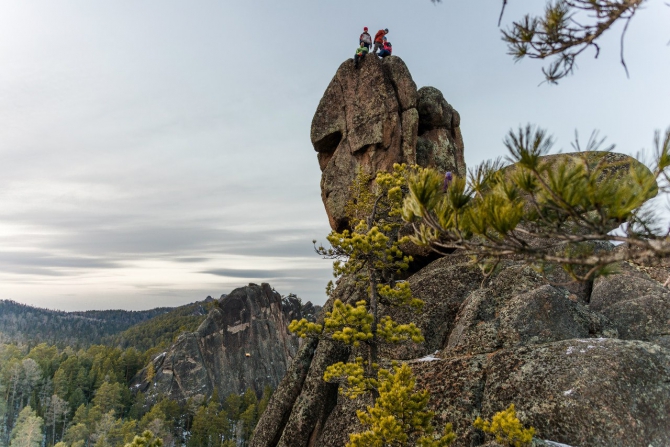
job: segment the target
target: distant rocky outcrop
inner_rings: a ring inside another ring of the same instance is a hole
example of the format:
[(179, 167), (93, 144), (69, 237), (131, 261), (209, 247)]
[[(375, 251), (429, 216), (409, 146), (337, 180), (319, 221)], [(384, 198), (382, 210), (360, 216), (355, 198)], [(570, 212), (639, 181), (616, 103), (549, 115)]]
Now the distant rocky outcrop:
[(349, 188), (359, 168), (372, 176), (380, 171), (390, 171), (394, 163), (418, 164), (422, 166), (431, 166), (445, 172), (449, 170), (464, 175), (465, 167), (459, 114), (446, 101), (439, 90), (429, 87), (418, 90), (404, 62), (394, 55), (381, 60), (375, 57), (365, 57), (359, 69), (355, 69), (352, 60), (345, 61), (339, 68), (320, 102), (311, 125), (311, 139), (322, 173), (321, 187), (323, 200), (332, 228), (340, 231), (348, 226), (344, 208), (349, 199)]
[[(380, 309), (400, 322), (415, 321), (425, 336), (424, 344), (395, 346), (379, 350), (384, 360), (402, 360), (410, 363), (420, 386), (429, 390), (437, 424), (452, 423), (458, 436), (455, 447), (494, 446), (471, 424), (478, 416), (488, 418), (514, 403), (522, 423), (534, 426), (538, 437), (552, 442), (535, 444), (601, 447), (654, 447), (670, 445), (670, 293), (663, 285), (670, 271), (667, 266), (641, 266), (622, 262), (619, 273), (585, 284), (573, 285), (560, 266), (550, 266), (541, 274), (515, 258), (504, 260), (488, 279), (468, 257), (457, 252), (430, 262), (407, 279), (415, 296), (426, 302), (420, 313)], [(435, 89), (423, 88), (414, 96), (413, 82), (403, 63), (397, 58), (382, 61), (368, 57), (357, 72), (350, 61), (341, 65), (318, 108), (312, 126), (312, 138), (323, 172), (321, 185), (324, 203), (334, 230), (347, 225), (341, 208), (348, 198), (348, 185), (359, 165), (373, 172), (387, 168), (391, 162), (413, 160), (461, 173), (463, 144), (458, 130), (460, 118)], [(254, 447), (344, 447), (349, 433), (363, 430), (356, 417), (356, 410), (365, 408), (369, 398), (349, 399), (338, 394), (337, 385), (322, 381), (326, 366), (353, 359), (359, 352), (329, 340), (308, 340), (302, 345), (259, 422), (250, 445)], [(362, 298), (352, 286), (352, 279), (343, 277), (323, 310), (330, 310), (335, 298), (351, 304)], [(416, 140), (404, 134), (403, 116), (417, 104)], [(597, 242), (598, 250), (617, 250), (608, 243)], [(625, 165), (632, 163), (630, 157), (611, 154)], [(624, 177), (627, 168), (611, 174)], [(550, 155), (550, 162), (561, 158)]]
[(181, 402), (189, 398), (210, 396), (216, 387), (222, 399), (232, 393), (241, 393), (250, 387), (260, 395), (266, 385), (275, 387), (284, 376), (291, 362), (295, 357), (300, 343), (298, 338), (290, 334), (287, 328), (291, 320), (303, 318), (303, 306), (312, 314), (318, 312), (310, 302), (305, 305), (294, 295), (283, 298), (266, 283), (259, 285), (253, 284), (233, 290), (230, 294), (224, 295), (195, 332), (182, 334), (168, 350), (155, 358), (152, 363), (155, 374), (152, 381), (147, 380), (147, 367), (135, 379), (134, 389), (145, 392), (151, 401), (164, 396)]

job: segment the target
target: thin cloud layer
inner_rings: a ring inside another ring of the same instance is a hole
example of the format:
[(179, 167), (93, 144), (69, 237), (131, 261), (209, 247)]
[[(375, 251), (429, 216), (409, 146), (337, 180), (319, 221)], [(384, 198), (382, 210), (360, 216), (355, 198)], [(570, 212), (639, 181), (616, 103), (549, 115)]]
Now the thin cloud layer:
[[(650, 4), (629, 27), (626, 44), (630, 81), (618, 64), (618, 35), (604, 41), (598, 61), (584, 59), (577, 74), (557, 87), (535, 87), (542, 79), (538, 64), (515, 64), (506, 54), (496, 25), (501, 2), (466, 3), (390, 0), (381, 12), (374, 2), (301, 0), (291, 3), (201, 1), (196, 4), (159, 0), (88, 3), (64, 0), (60, 2), (15, 2), (4, 5), (0, 20), (0, 226), (0, 297), (45, 307), (65, 309), (124, 308), (139, 309), (180, 304), (223, 294), (247, 283), (269, 281), (281, 294), (294, 293), (321, 304), (325, 299), (324, 286), (331, 277), (331, 264), (314, 253), (311, 240), (324, 241), (329, 229), (319, 192), (320, 170), (309, 137), (311, 119), (318, 102), (340, 63), (353, 55), (362, 26), (389, 28), (395, 51), (406, 62), (418, 86), (434, 85), (460, 113), (468, 166), (503, 154), (501, 140), (509, 128), (529, 121), (549, 128), (567, 150), (575, 128), (586, 134), (598, 128), (624, 152), (633, 154), (651, 141), (654, 130), (670, 124), (665, 98), (670, 97), (670, 60), (659, 30), (664, 29), (670, 12), (661, 4)], [(542, 8), (537, 2), (511, 2), (505, 20), (517, 19), (528, 8)]]

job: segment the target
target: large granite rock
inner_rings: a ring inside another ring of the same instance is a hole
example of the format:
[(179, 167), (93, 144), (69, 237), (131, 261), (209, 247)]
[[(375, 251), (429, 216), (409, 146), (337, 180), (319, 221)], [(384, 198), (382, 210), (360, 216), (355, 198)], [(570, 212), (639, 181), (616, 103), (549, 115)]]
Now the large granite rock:
[[(668, 328), (664, 307), (659, 307), (660, 300), (667, 303), (660, 284), (642, 276), (616, 275), (602, 279), (583, 297), (578, 297), (567, 288), (534, 271), (516, 260), (504, 263), (496, 274), (486, 280), (464, 256), (454, 254), (435, 261), (407, 279), (415, 294), (426, 301), (424, 311), (417, 314), (393, 313), (398, 320), (416, 321), (426, 336), (426, 343), (416, 346), (401, 346), (381, 351), (385, 358), (405, 359), (412, 365), (420, 385), (431, 392), (431, 407), (436, 412), (438, 425), (452, 421), (459, 436), (455, 446), (479, 446), (490, 440), (471, 426), (477, 415), (486, 418), (514, 403), (523, 422), (536, 428), (539, 437), (572, 446), (631, 446), (666, 445), (670, 439), (670, 351), (661, 345), (662, 330)], [(300, 367), (312, 380), (309, 386), (298, 386), (301, 378), (296, 376), (284, 378), (269, 406), (285, 406), (281, 418), (268, 413), (263, 416), (251, 445), (256, 447), (287, 446), (341, 447), (347, 442), (349, 433), (361, 430), (354, 412), (369, 403), (366, 398), (351, 400), (335, 393), (331, 386), (319, 381), (327, 364), (357, 355), (342, 349), (336, 353), (331, 342), (314, 341), (319, 358), (308, 365), (304, 361)], [(614, 310), (631, 299), (616, 299), (609, 307), (599, 305), (604, 295), (611, 295), (618, 287), (634, 300), (639, 309), (637, 313)], [(347, 302), (359, 299), (343, 286), (337, 294)], [(296, 405), (289, 411), (284, 395), (291, 395)], [(434, 350), (440, 351), (437, 356), (420, 357)], [(619, 284), (627, 281), (629, 286), (623, 290)], [(634, 283), (630, 278), (645, 279)]]
[(538, 437), (574, 446), (632, 447), (663, 446), (670, 444), (670, 351), (646, 342), (611, 339), (572, 339), (547, 344), (500, 350), (488, 355), (463, 356), (428, 362), (416, 362), (412, 364), (419, 383), (431, 392), (431, 407), (436, 411), (438, 423), (452, 422), (459, 437), (455, 446), (482, 445), (484, 440), (483, 435), (472, 427), (472, 421), (478, 416), (488, 418), (514, 403), (521, 422), (536, 428)]
[[(457, 252), (421, 266), (407, 279), (414, 294), (426, 303), (419, 313), (380, 308), (381, 314), (390, 314), (399, 322), (416, 322), (425, 336), (425, 343), (380, 348), (382, 363), (393, 359), (409, 362), (420, 386), (429, 389), (437, 424), (453, 423), (458, 436), (456, 447), (495, 445), (471, 424), (479, 416), (488, 418), (514, 403), (522, 423), (536, 427), (534, 446), (650, 447), (670, 446), (670, 293), (661, 285), (670, 271), (666, 266), (623, 265), (622, 273), (577, 286), (567, 283), (569, 276), (558, 266), (551, 266), (539, 273), (514, 256), (502, 261), (491, 276), (485, 278), (479, 268)], [(347, 225), (342, 211), (355, 170), (360, 167), (371, 173), (413, 156), (419, 163), (462, 174), (462, 144), (459, 131), (460, 117), (436, 89), (424, 88), (415, 94), (406, 68), (397, 57), (382, 61), (367, 57), (359, 72), (348, 62), (342, 65), (325, 94), (313, 122), (312, 139), (321, 164), (324, 201), (334, 230)], [(328, 365), (356, 357), (362, 353), (323, 339), (305, 343), (287, 376), (283, 379), (262, 417), (250, 445), (254, 447), (343, 447), (350, 433), (362, 430), (355, 413), (370, 403), (370, 396), (351, 400), (338, 394), (335, 385), (323, 383), (323, 372)], [(416, 152), (407, 149), (401, 114), (416, 110)], [(351, 303), (361, 298), (349, 279), (343, 278), (325, 307), (327, 311), (336, 297)], [(636, 161), (619, 154), (607, 154), (608, 159), (616, 164), (609, 172), (626, 182), (625, 175)], [(564, 160), (579, 162), (574, 156), (558, 155), (545, 158), (550, 167)], [(597, 250), (614, 250), (610, 243), (595, 242)], [(373, 80), (377, 94), (370, 96), (368, 80)]]
[(540, 344), (561, 340), (586, 337), (617, 336), (617, 332), (611, 325), (608, 320), (575, 300), (570, 299), (571, 293), (566, 289), (548, 284), (545, 278), (526, 265), (508, 265), (488, 285), (472, 293), (463, 304), (457, 317), (445, 348), (449, 355), (462, 354), (477, 354), (495, 351), (499, 349), (531, 344)]
[(642, 271), (628, 267), (620, 274), (598, 278), (595, 282), (590, 300), (590, 308), (597, 310), (609, 319), (618, 330), (620, 338), (632, 340), (643, 340), (656, 343), (670, 349), (670, 291)]
[(422, 166), (432, 166), (443, 172), (450, 171), (461, 176), (466, 176), (466, 168), (464, 156), (464, 146), (460, 128), (460, 115), (446, 100), (438, 89), (431, 87), (422, 87), (418, 92), (418, 102), (419, 124), (416, 153), (417, 163)]
[[(359, 69), (355, 69), (352, 60), (347, 60), (341, 65), (324, 93), (313, 119), (311, 129), (311, 140), (317, 156), (322, 173), (321, 187), (323, 200), (332, 228), (336, 230), (347, 228), (348, 223), (344, 208), (350, 197), (349, 188), (359, 168), (372, 176), (380, 171), (390, 171), (394, 163), (418, 164), (464, 173), (463, 146), (460, 135), (458, 114), (446, 102), (437, 88), (429, 90), (434, 94), (429, 98), (439, 102), (439, 107), (431, 109), (426, 101), (421, 105), (416, 86), (407, 68), (401, 59), (395, 56), (380, 59), (370, 56), (362, 61)], [(419, 157), (417, 142), (422, 119), (418, 107), (423, 107), (423, 118), (428, 121)], [(445, 122), (447, 114), (449, 122)]]
[(217, 387), (220, 397), (224, 398), (231, 393), (241, 393), (250, 387), (260, 394), (266, 385), (276, 387), (285, 375), (299, 348), (299, 339), (289, 333), (287, 327), (291, 320), (301, 318), (303, 306), (295, 295), (283, 298), (266, 283), (261, 285), (251, 284), (234, 290), (220, 299), (196, 332), (182, 334), (170, 348), (153, 360), (155, 376), (152, 382), (146, 381), (146, 369), (139, 374), (134, 388), (143, 391), (153, 400), (163, 396), (180, 401), (190, 398), (208, 397)]

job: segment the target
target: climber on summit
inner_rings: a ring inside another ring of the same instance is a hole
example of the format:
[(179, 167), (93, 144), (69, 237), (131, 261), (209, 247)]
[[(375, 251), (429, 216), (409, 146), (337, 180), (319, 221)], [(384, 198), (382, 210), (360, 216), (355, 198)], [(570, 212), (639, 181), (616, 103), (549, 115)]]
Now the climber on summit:
[(360, 35), (359, 40), (359, 44), (365, 44), (366, 47), (369, 52), (372, 46), (372, 39), (369, 33), (368, 32), (368, 27), (364, 27), (364, 32)]
[(390, 31), (386, 28), (387, 29), (379, 30), (376, 34), (374, 40), (374, 47), (373, 51), (376, 55), (378, 48), (379, 50), (383, 49), (383, 40), (386, 34)]
[(362, 60), (367, 53), (368, 55), (368, 48), (363, 41), (362, 43), (361, 41), (359, 49), (358, 47), (354, 56), (354, 64), (356, 69), (358, 69), (359, 64), (360, 60)]
[(383, 49), (378, 53), (378, 56), (382, 58), (389, 56), (392, 54), (392, 47), (391, 43), (387, 41), (386, 37), (384, 37), (383, 45)]

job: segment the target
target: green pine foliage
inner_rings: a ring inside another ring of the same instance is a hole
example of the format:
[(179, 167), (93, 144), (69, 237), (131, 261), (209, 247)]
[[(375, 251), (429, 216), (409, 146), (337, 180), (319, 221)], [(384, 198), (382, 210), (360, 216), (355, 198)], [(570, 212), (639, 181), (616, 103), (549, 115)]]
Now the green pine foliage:
[(379, 395), (372, 407), (368, 407), (366, 411), (358, 411), (357, 415), (360, 421), (367, 430), (361, 433), (351, 434), (347, 447), (390, 446), (399, 446), (443, 447), (450, 445), (455, 439), (451, 424), (446, 425), (443, 435), (436, 434), (432, 422), (434, 414), (426, 409), (429, 398), (427, 390), (419, 391), (415, 390), (416, 382), (408, 365), (404, 364), (395, 367), (391, 370), (379, 369), (379, 381), (377, 387)]
[(194, 332), (204, 320), (211, 309), (216, 305), (216, 301), (209, 302), (199, 302), (179, 307), (149, 320), (133, 326), (104, 340), (105, 344), (119, 346), (123, 348), (132, 346), (141, 351), (149, 351), (149, 355), (158, 354), (173, 343), (178, 336), (185, 332)]
[[(504, 256), (517, 255), (540, 269), (549, 264), (560, 264), (575, 280), (588, 280), (610, 271), (613, 264), (625, 260), (646, 263), (670, 256), (670, 245), (665, 230), (656, 226), (658, 212), (644, 203), (659, 192), (670, 192), (668, 177), (670, 166), (670, 129), (663, 138), (657, 134), (655, 159), (650, 170), (635, 160), (629, 166), (623, 165), (619, 157), (597, 150), (602, 142), (592, 136), (585, 150), (552, 162), (542, 158), (553, 147), (553, 140), (542, 130), (527, 126), (509, 134), (505, 142), (512, 165), (504, 168), (501, 162), (488, 162), (472, 170), (468, 179), (456, 177), (447, 190), (443, 191), (443, 174), (431, 169), (418, 169), (409, 180), (409, 194), (404, 203), (403, 218), (414, 225), (417, 234), (411, 240), (418, 244), (429, 245), (438, 251), (463, 250), (472, 254), (486, 271), (490, 271)], [(612, 251), (599, 250), (594, 241), (608, 241), (628, 244), (622, 250)], [(623, 231), (611, 232), (622, 224)]]
[(522, 447), (529, 446), (535, 433), (535, 429), (532, 427), (526, 429), (517, 417), (514, 404), (511, 404), (507, 409), (499, 412), (494, 415), (491, 421), (483, 420), (479, 416), (475, 421), (473, 425), (477, 428), (487, 433), (494, 435), (497, 443), (510, 447)]
[[(328, 234), (329, 248), (314, 246), (318, 254), (333, 260), (333, 272), (335, 278), (346, 278), (353, 281), (363, 299), (353, 304), (336, 299), (331, 310), (325, 314), (323, 324), (310, 322), (305, 319), (291, 322), (289, 329), (300, 336), (325, 338), (351, 346), (363, 354), (350, 363), (341, 362), (328, 366), (324, 374), (324, 381), (339, 383), (341, 393), (353, 399), (367, 393), (371, 394), (376, 403), (365, 412), (358, 412), (358, 418), (369, 430), (351, 436), (350, 447), (363, 446), (445, 446), (450, 444), (454, 437), (449, 425), (443, 435), (435, 436), (431, 423), (433, 415), (427, 408), (429, 396), (425, 391), (415, 391), (415, 382), (408, 365), (395, 366), (391, 369), (380, 368), (378, 357), (378, 345), (411, 342), (420, 343), (424, 340), (420, 330), (414, 323), (400, 324), (388, 316), (381, 317), (378, 312), (379, 305), (420, 309), (424, 303), (413, 296), (409, 283), (400, 280), (413, 258), (404, 254), (399, 247), (409, 239), (398, 235), (404, 223), (401, 218), (402, 204), (407, 190), (407, 179), (414, 170), (404, 165), (395, 164), (391, 173), (379, 172), (372, 183), (370, 177), (360, 170), (351, 186), (350, 196), (354, 198), (346, 206), (348, 221), (352, 230), (334, 231)], [(335, 291), (332, 281), (326, 288), (330, 296)]]
[(163, 441), (159, 438), (155, 437), (151, 431), (147, 430), (140, 435), (135, 437), (131, 443), (125, 444), (125, 447), (163, 447)]
[(11, 439), (9, 445), (11, 447), (40, 447), (41, 445), (42, 437), (43, 419), (37, 415), (35, 411), (30, 406), (26, 406), (19, 414), (16, 423), (11, 432)]
[(98, 345), (76, 351), (68, 347), (63, 349), (43, 344), (31, 348), (12, 344), (0, 344), (0, 446), (51, 447), (115, 447), (132, 444), (136, 436), (142, 439), (148, 429), (154, 438), (139, 441), (152, 445), (159, 438), (165, 446), (186, 445), (190, 447), (246, 445), (261, 413), (268, 404), (272, 389), (267, 386), (259, 400), (254, 391), (250, 389), (239, 395), (234, 394), (221, 399), (216, 391), (210, 399), (190, 402), (182, 404), (164, 397), (153, 405), (148, 404), (144, 393), (130, 393), (131, 380), (148, 360), (145, 354), (140, 354), (135, 348), (121, 349)]

